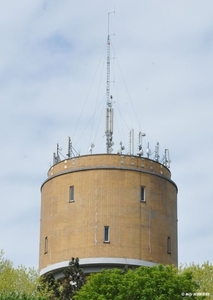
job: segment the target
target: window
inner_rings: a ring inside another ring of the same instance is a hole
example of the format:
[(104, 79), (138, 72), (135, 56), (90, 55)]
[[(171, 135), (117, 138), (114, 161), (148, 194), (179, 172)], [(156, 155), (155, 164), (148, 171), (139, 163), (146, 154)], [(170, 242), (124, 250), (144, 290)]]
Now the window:
[(109, 242), (109, 226), (104, 226), (104, 242)]
[(141, 186), (141, 193), (140, 200), (141, 202), (145, 202), (145, 187), (143, 186)]
[(69, 198), (69, 202), (74, 202), (74, 186), (70, 186), (70, 193)]
[(170, 254), (171, 254), (171, 239), (168, 235), (167, 240), (167, 253)]
[(48, 237), (45, 237), (44, 248), (44, 254), (47, 254), (48, 252)]

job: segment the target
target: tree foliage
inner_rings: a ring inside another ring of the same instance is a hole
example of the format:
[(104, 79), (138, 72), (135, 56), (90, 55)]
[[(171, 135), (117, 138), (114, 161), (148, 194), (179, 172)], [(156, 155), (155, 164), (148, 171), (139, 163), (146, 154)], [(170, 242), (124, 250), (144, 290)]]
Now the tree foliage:
[(0, 300), (54, 300), (58, 299), (63, 300), (71, 299), (80, 300), (167, 300), (177, 300), (186, 298), (190, 295), (190, 299), (211, 299), (206, 295), (213, 296), (213, 265), (208, 262), (201, 265), (181, 265), (178, 271), (174, 266), (167, 266), (159, 265), (155, 267), (141, 267), (134, 269), (128, 269), (127, 267), (122, 270), (118, 269), (104, 270), (100, 273), (90, 275), (85, 285), (85, 276), (79, 264), (79, 259), (72, 258), (68, 267), (64, 270), (62, 278), (57, 280), (51, 272), (39, 278), (38, 272), (35, 269), (22, 266), (15, 268), (10, 260), (4, 258), (4, 253), (0, 250)]
[(32, 298), (36, 296), (38, 279), (39, 278), (38, 273), (34, 268), (27, 268), (23, 266), (19, 266), (18, 268), (14, 268), (13, 263), (9, 260), (4, 258), (4, 254), (2, 250), (0, 252), (0, 300), (13, 299), (22, 299), (22, 298), (27, 300), (27, 295)]
[(195, 281), (199, 286), (197, 292), (200, 293), (209, 294), (212, 298), (213, 296), (213, 265), (211, 264), (207, 261), (208, 262), (204, 262), (202, 265), (191, 263), (193, 264), (187, 265), (188, 264), (182, 265), (181, 265), (179, 269), (179, 273), (191, 272), (193, 277)]
[(69, 261), (69, 266), (64, 270), (63, 274), (63, 278), (57, 280), (52, 273), (49, 273), (41, 277), (40, 282), (39, 290), (41, 295), (45, 295), (46, 298), (49, 299), (53, 300), (58, 299), (63, 300), (72, 299), (73, 297), (76, 293), (85, 283), (85, 276), (83, 270), (80, 268), (79, 263), (79, 259), (77, 258), (72, 258), (70, 262)]
[(52, 299), (52, 300), (56, 299), (60, 299), (60, 282), (57, 280), (55, 278), (53, 274), (53, 273), (50, 272), (40, 277), (38, 287), (38, 293), (39, 295), (44, 297), (47, 299)]
[(192, 293), (191, 299), (197, 299), (193, 294), (197, 289), (197, 283), (193, 280), (191, 272), (186, 271), (180, 274), (174, 266), (167, 266), (159, 265), (155, 267), (140, 267), (136, 269), (129, 269), (125, 272), (118, 269), (104, 270), (100, 273), (90, 275), (87, 282), (76, 295), (73, 299), (78, 300), (138, 300), (147, 300), (151, 299), (160, 300), (176, 300), (183, 299), (182, 293), (185, 291)]
[(2, 250), (0, 252), (0, 300), (50, 300), (59, 299), (63, 300), (72, 299), (73, 295), (78, 291), (85, 282), (85, 276), (82, 270), (79, 265), (79, 258), (74, 259), (73, 257), (69, 263), (69, 266), (65, 269), (63, 278), (56, 280), (53, 274), (49, 273), (41, 277), (40, 278), (37, 271), (33, 268), (27, 268), (23, 266), (19, 266), (18, 268), (14, 268), (13, 263), (9, 260), (4, 258), (4, 254)]
[(75, 260), (73, 257), (69, 263), (68, 269), (67, 267), (64, 272), (63, 284), (63, 288), (61, 292), (61, 295), (60, 299), (64, 300), (71, 299), (76, 293), (85, 283), (85, 276), (83, 271), (80, 267), (79, 263), (79, 259), (77, 257)]

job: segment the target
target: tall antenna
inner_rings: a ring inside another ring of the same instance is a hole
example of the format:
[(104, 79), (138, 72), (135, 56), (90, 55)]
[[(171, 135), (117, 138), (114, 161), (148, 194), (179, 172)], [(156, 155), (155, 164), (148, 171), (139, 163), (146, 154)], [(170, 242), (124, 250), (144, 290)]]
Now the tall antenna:
[(109, 23), (109, 19), (111, 13), (115, 13), (116, 12), (112, 12), (110, 13), (108, 13), (108, 28), (107, 47), (107, 75), (106, 94), (106, 128), (105, 132), (106, 138), (106, 151), (107, 153), (111, 153), (113, 150), (112, 146), (114, 145), (113, 140), (113, 107), (112, 109), (113, 103), (113, 98), (111, 94), (110, 96), (110, 59), (111, 61), (110, 52), (110, 42)]
[(131, 129), (130, 132), (130, 155), (134, 155), (134, 129)]
[(68, 137), (68, 150), (67, 157), (70, 158), (72, 157), (72, 142), (70, 137)]
[(155, 147), (155, 159), (154, 157), (155, 161), (157, 161), (158, 163), (159, 159), (159, 143), (158, 141)]

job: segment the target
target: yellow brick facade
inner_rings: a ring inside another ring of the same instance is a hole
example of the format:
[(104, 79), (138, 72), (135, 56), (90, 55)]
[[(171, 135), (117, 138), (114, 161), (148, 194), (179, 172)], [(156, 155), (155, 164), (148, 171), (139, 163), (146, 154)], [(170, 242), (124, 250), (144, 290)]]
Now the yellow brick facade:
[[(50, 267), (68, 261), (73, 257), (79, 257), (80, 261), (86, 259), (96, 259), (100, 262), (110, 258), (114, 262), (123, 259), (168, 264), (177, 264), (177, 187), (171, 179), (170, 171), (163, 165), (150, 159), (126, 155), (104, 154), (81, 156), (65, 160), (53, 166), (48, 172), (48, 177), (41, 187), (41, 211), (39, 267), (42, 274)], [(104, 243), (104, 226), (109, 226), (109, 243)], [(70, 186), (74, 186), (74, 201), (70, 203)], [(145, 187), (145, 202), (141, 202), (141, 186)], [(171, 253), (167, 253), (170, 246), (171, 242)]]

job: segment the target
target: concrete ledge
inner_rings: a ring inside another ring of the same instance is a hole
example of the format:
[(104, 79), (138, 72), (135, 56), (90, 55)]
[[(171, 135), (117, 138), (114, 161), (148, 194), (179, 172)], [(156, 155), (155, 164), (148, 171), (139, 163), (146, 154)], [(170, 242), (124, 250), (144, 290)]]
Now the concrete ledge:
[[(158, 264), (158, 263), (142, 260), (133, 259), (125, 258), (103, 258), (99, 257), (101, 258), (83, 258), (79, 259), (80, 265), (80, 266), (84, 271), (86, 273), (92, 273), (99, 272), (103, 269), (118, 268), (122, 268), (126, 266), (133, 267), (145, 266), (150, 267), (159, 265)], [(58, 278), (62, 277), (64, 268), (65, 268), (69, 265), (69, 261), (65, 261), (50, 265), (40, 271), (40, 275), (43, 275), (49, 272), (53, 272), (53, 273), (57, 279)]]

